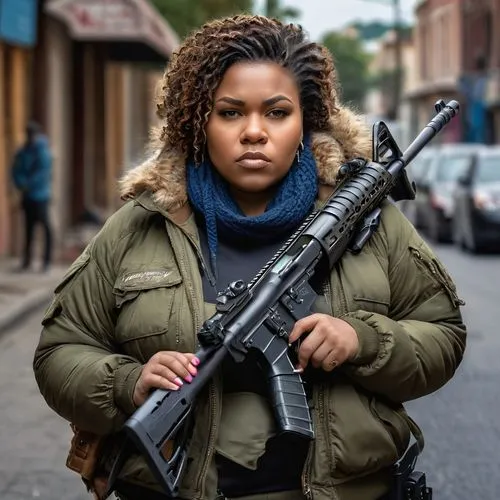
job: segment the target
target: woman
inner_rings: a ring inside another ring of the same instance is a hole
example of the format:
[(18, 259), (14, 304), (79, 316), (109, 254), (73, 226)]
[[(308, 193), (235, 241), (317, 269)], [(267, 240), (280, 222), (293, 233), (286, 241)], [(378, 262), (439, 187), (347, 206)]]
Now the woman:
[[(121, 184), (123, 198), (131, 200), (114, 215), (69, 270), (43, 320), (44, 328), (34, 361), (36, 378), (49, 406), (81, 429), (108, 437), (102, 456), (113, 447), (113, 435), (155, 387), (173, 390), (192, 381), (198, 369), (196, 332), (213, 312), (216, 294), (236, 278), (250, 280), (313, 209), (333, 192), (339, 166), (349, 158), (370, 156), (371, 138), (359, 119), (339, 103), (334, 67), (326, 49), (307, 40), (301, 28), (258, 16), (240, 16), (211, 22), (187, 38), (170, 63), (160, 89), (158, 114), (163, 124), (152, 159), (127, 174)], [(333, 270), (314, 314), (296, 322), (290, 341), (299, 340), (298, 367), (307, 382), (316, 439), (310, 444), (276, 433), (265, 377), (252, 354), (241, 365), (228, 360), (200, 397), (179, 497), (202, 500), (215, 498), (217, 488), (228, 498), (256, 499), (375, 500), (389, 493), (391, 465), (405, 452), (412, 431), (420, 435), (401, 403), (433, 392), (449, 380), (460, 363), (466, 343), (455, 287), (441, 264), (396, 207), (388, 203), (383, 208), (380, 227), (358, 256), (347, 254)], [(136, 456), (127, 462), (117, 487), (119, 498), (165, 498), (142, 459)]]

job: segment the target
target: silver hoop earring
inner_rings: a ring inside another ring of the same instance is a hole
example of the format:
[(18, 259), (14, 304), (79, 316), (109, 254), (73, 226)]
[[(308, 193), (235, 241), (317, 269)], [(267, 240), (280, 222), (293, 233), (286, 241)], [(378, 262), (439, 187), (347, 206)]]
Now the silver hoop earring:
[(304, 146), (303, 141), (301, 141), (297, 150), (296, 155), (297, 159), (297, 163), (300, 164), (300, 155), (303, 151), (304, 150)]

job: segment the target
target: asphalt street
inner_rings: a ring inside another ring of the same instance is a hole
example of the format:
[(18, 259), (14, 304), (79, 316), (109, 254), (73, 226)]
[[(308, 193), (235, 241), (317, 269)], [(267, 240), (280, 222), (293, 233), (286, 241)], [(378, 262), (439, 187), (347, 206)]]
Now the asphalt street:
[[(500, 299), (500, 255), (470, 256), (450, 247), (442, 246), (437, 251), (457, 283), (461, 297), (467, 302), (463, 312), (469, 329), (469, 338), (466, 356), (454, 379), (437, 393), (407, 405), (412, 415), (424, 430), (426, 441), (425, 449), (417, 467), (427, 473), (429, 483), (434, 489), (434, 500), (497, 500), (500, 490), (500, 425), (498, 417), (500, 410)], [(32, 356), (38, 338), (41, 311), (37, 311), (0, 338), (0, 500), (82, 500), (90, 498), (79, 478), (64, 465), (71, 434), (68, 424), (49, 409), (38, 392), (32, 373)]]

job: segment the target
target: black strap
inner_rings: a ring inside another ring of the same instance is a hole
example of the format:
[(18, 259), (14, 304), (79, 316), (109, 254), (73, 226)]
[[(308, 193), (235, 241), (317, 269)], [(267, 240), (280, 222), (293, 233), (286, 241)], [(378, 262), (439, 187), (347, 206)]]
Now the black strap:
[(131, 444), (128, 438), (124, 436), (121, 445), (115, 458), (108, 478), (106, 494), (105, 492), (104, 496), (104, 500), (108, 498), (115, 490), (118, 483), (118, 475), (122, 469), (126, 461), (130, 456), (132, 451)]

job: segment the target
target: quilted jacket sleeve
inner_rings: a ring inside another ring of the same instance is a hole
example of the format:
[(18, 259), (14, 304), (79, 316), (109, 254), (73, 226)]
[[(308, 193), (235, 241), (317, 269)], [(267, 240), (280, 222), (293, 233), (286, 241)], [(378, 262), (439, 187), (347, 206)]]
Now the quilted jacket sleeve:
[(344, 318), (357, 330), (360, 341), (360, 350), (357, 357), (345, 367), (356, 383), (371, 391), (382, 395), (394, 401), (403, 402), (434, 392), (450, 380), (462, 359), (466, 344), (466, 329), (463, 323), (460, 308), (463, 303), (458, 297), (455, 285), (442, 263), (397, 208), (389, 205), (384, 210), (380, 229), (381, 239), (385, 242), (388, 259), (388, 274), (391, 298), (388, 316), (366, 311), (349, 312)]
[(106, 244), (106, 227), (104, 233), (99, 235), (72, 265), (55, 291), (55, 296), (43, 319), (43, 328), (34, 359), (34, 373), (41, 392), (50, 407), (63, 417), (82, 429), (99, 434), (105, 434), (118, 430), (133, 411), (132, 393), (142, 365), (132, 358), (118, 353), (112, 344), (114, 323), (114, 299), (108, 274), (96, 257)]

